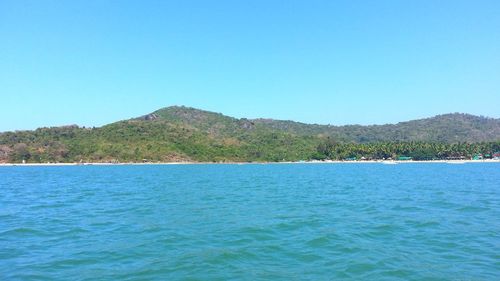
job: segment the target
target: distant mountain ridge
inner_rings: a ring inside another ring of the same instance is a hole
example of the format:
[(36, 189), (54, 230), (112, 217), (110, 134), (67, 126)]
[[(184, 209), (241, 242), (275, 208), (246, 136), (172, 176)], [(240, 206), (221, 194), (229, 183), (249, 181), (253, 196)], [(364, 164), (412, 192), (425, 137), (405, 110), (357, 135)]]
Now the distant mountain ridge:
[(208, 111), (182, 106), (173, 106), (160, 109), (152, 113), (136, 119), (137, 120), (160, 120), (178, 122), (200, 129), (206, 129), (211, 128), (215, 130), (223, 128), (234, 130), (245, 124), (246, 128), (257, 127), (300, 135), (320, 135), (334, 137), (341, 141), (367, 142), (382, 141), (427, 141), (451, 143), (456, 142), (472, 142), (495, 141), (500, 139), (500, 119), (492, 118), (461, 113), (450, 113), (422, 119), (400, 122), (396, 124), (372, 125), (345, 125), (341, 126), (309, 124), (287, 120), (263, 119), (265, 118), (251, 119), (243, 118), (239, 119)]
[(120, 161), (125, 162), (160, 161), (273, 161), (311, 159), (318, 153), (318, 148), (325, 142), (365, 144), (391, 142), (421, 142), (446, 144), (463, 143), (496, 142), (500, 141), (500, 119), (490, 118), (458, 113), (439, 115), (434, 117), (384, 125), (349, 125), (341, 126), (308, 124), (285, 120), (236, 118), (213, 112), (182, 106), (173, 106), (160, 109), (144, 116), (116, 122), (97, 128), (83, 128), (76, 126), (41, 128), (32, 131), (0, 132), (0, 162), (18, 162), (24, 159), (33, 162), (65, 162), (84, 161), (93, 162)]

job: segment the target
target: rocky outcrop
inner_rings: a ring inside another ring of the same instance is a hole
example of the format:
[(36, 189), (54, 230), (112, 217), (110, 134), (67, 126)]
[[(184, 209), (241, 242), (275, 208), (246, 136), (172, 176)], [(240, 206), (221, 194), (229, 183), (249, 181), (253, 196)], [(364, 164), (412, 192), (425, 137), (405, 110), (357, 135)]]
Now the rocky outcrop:
[(146, 115), (142, 118), (147, 121), (155, 120), (159, 118), (158, 115), (157, 115), (154, 113)]

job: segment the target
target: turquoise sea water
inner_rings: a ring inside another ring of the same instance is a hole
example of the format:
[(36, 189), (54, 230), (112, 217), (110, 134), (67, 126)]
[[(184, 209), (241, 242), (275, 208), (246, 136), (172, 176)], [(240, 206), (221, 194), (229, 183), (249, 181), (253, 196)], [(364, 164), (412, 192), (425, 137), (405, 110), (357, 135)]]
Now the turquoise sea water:
[(454, 165), (433, 163), (392, 165), (372, 164), (316, 164), (104, 166), (32, 167), (0, 167), (0, 280), (500, 280), (500, 163)]

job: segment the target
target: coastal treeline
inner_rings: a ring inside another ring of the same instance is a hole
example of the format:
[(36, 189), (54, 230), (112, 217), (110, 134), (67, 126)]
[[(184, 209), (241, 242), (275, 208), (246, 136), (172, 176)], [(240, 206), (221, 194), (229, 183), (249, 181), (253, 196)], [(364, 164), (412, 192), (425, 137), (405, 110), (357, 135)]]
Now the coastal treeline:
[[(165, 131), (156, 130), (147, 123), (141, 123), (140, 127), (134, 126), (124, 130), (123, 124), (102, 128), (81, 128), (73, 126), (0, 134), (0, 162), (17, 163), (25, 162), (32, 163), (61, 162), (176, 162), (183, 161), (206, 162), (257, 162), (268, 161), (273, 162), (311, 160), (371, 160), (392, 159), (433, 160), (485, 158), (493, 158), (500, 150), (500, 141), (494, 142), (466, 143), (412, 142), (386, 142), (366, 143), (344, 142), (328, 137), (299, 136), (278, 132), (243, 135), (238, 138), (224, 139), (207, 138), (205, 134), (175, 127)], [(130, 132), (131, 128), (144, 132), (140, 134)]]
[(371, 143), (362, 144), (356, 143), (340, 143), (332, 139), (328, 139), (317, 146), (317, 154), (312, 158), (320, 160), (328, 159), (335, 160), (359, 160), (363, 159), (370, 160), (395, 159), (430, 160), (464, 159), (483, 158), (493, 158), (496, 153), (500, 152), (500, 142), (464, 143), (451, 143), (453, 144), (430, 142), (393, 142)]

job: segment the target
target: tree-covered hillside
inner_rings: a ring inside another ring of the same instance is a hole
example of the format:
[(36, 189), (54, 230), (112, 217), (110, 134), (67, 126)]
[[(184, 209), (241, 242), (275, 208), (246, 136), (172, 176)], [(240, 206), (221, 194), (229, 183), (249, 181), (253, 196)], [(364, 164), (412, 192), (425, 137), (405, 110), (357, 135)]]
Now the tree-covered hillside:
[[(413, 148), (420, 151), (426, 146), (425, 152), (428, 157), (433, 152), (437, 158), (447, 155), (443, 151), (452, 149), (453, 145), (463, 148), (458, 154), (469, 157), (473, 153), (489, 153), (496, 149), (495, 143), (500, 142), (500, 120), (463, 114), (449, 114), (418, 120), (389, 125), (362, 126), (358, 125), (342, 126), (312, 125), (290, 121), (266, 119), (237, 119), (220, 114), (186, 107), (175, 107), (162, 109), (138, 118), (121, 121), (97, 128), (85, 128), (74, 126), (43, 128), (32, 131), (21, 131), (0, 133), (0, 162), (20, 162), (24, 160), (28, 162), (89, 162), (198, 161), (204, 162), (235, 161), (286, 161), (316, 159), (341, 159), (352, 156), (375, 158), (382, 155), (411, 154)], [(384, 153), (376, 152), (377, 148), (398, 147), (403, 146), (407, 149), (399, 153), (397, 149), (386, 149)], [(396, 147), (396, 143), (405, 144)]]

